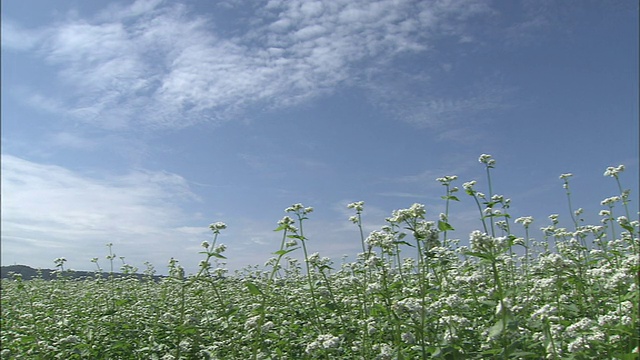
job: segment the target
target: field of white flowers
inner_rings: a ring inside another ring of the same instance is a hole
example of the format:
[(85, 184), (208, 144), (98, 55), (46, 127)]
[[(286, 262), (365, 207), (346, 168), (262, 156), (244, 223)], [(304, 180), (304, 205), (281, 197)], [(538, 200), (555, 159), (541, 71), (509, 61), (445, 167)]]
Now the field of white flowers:
[[(630, 191), (622, 188), (620, 178), (624, 166), (607, 168), (604, 175), (613, 178), (621, 195), (602, 200), (601, 224), (583, 225), (580, 209), (571, 209), (572, 228), (560, 228), (557, 215), (553, 215), (534, 228), (540, 240), (533, 240), (534, 219), (527, 217), (512, 219), (508, 213), (510, 200), (488, 189), (487, 195), (475, 189), (475, 182), (463, 183), (461, 192), (477, 203), (481, 228), (471, 233), (467, 247), (447, 235), (454, 227), (448, 223), (450, 202), (459, 201), (455, 175), (437, 179), (445, 188), (446, 211), (433, 221), (426, 220), (424, 205), (416, 204), (407, 209), (394, 211), (381, 229), (365, 235), (362, 230), (363, 202), (349, 204), (354, 213), (350, 220), (360, 229), (362, 250), (356, 261), (339, 265), (308, 250), (304, 226), (313, 209), (297, 203), (286, 210), (288, 215), (277, 223), (283, 241), (263, 268), (251, 267), (231, 275), (218, 265), (226, 246), (217, 243), (217, 237), (227, 226), (223, 223), (211, 223), (212, 242), (204, 242), (199, 273), (187, 276), (177, 260), (170, 260), (170, 276), (158, 282), (150, 278), (154, 270), (148, 265), (148, 280), (97, 276), (93, 279), (72, 280), (64, 269), (64, 259), (57, 259), (58, 279), (53, 281), (12, 279), (2, 281), (1, 359), (508, 359), (638, 359), (640, 258), (639, 222), (631, 218), (628, 207)], [(494, 160), (488, 155), (482, 155), (479, 162), (485, 167), (490, 185)], [(560, 175), (571, 208), (570, 174)], [(300, 251), (306, 260), (300, 262), (289, 256)]]

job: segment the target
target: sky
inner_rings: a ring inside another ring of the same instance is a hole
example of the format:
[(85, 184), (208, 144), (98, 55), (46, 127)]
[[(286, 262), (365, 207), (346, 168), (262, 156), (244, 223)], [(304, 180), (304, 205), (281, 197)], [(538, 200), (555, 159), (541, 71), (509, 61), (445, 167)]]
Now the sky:
[[(176, 258), (188, 273), (197, 271), (202, 241), (213, 239), (208, 225), (219, 220), (228, 224), (217, 240), (227, 246), (225, 266), (231, 272), (250, 266), (261, 267), (279, 249), (282, 233), (273, 231), (289, 206), (298, 203), (315, 208), (303, 225), (309, 251), (340, 261), (352, 261), (361, 248), (359, 230), (348, 218), (356, 213), (346, 204), (364, 200), (363, 225), (366, 234), (382, 226), (393, 211), (424, 203), (427, 220), (436, 220), (445, 209), (444, 188), (435, 178), (457, 174), (454, 187), (475, 179), (477, 190), (488, 193), (488, 180), (478, 156), (490, 153), (497, 163), (491, 174), (493, 192), (511, 199), (511, 217), (534, 216), (531, 237), (543, 239), (539, 228), (549, 225), (548, 214), (560, 214), (560, 225), (571, 226), (568, 202), (559, 175), (569, 172), (572, 206), (584, 208), (585, 223), (598, 224), (601, 199), (620, 194), (614, 179), (602, 176), (608, 166), (626, 165), (621, 185), (632, 190), (630, 210), (638, 218), (638, 2), (633, 0), (583, 1), (365, 0), (139, 1), (24, 0), (2, 2), (1, 264), (54, 268), (54, 258), (66, 257), (65, 268), (95, 271), (94, 256), (103, 269), (108, 269), (109, 242), (115, 255), (143, 271), (149, 261), (160, 274), (166, 274), (169, 259)], [(451, 236), (466, 244), (470, 232), (482, 226), (473, 199), (461, 191), (450, 209)], [(617, 205), (615, 216), (625, 214)]]

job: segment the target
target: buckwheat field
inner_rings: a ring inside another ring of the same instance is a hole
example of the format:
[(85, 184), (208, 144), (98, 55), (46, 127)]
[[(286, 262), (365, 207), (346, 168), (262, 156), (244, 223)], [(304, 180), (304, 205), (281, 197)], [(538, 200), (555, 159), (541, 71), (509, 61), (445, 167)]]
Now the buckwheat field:
[[(584, 224), (582, 210), (571, 205), (570, 173), (560, 175), (559, 183), (566, 191), (568, 208), (543, 219), (509, 216), (510, 199), (493, 192), (490, 175), (496, 161), (488, 154), (478, 160), (486, 169), (488, 189), (477, 189), (475, 181), (460, 183), (455, 175), (436, 179), (442, 184), (446, 211), (438, 215), (430, 214), (428, 205), (416, 204), (392, 213), (382, 228), (367, 234), (361, 227), (367, 208), (362, 201), (350, 203), (352, 225), (360, 230), (360, 238), (344, 240), (362, 243), (356, 261), (337, 263), (313, 251), (314, 234), (305, 233), (305, 224), (313, 219), (313, 208), (297, 203), (286, 209), (286, 216), (274, 224), (280, 240), (267, 263), (231, 273), (224, 268), (226, 246), (217, 239), (224, 238), (225, 222), (211, 223), (212, 239), (203, 242), (198, 273), (187, 275), (177, 259), (169, 259), (169, 276), (157, 281), (153, 264), (146, 263), (145, 278), (101, 276), (98, 258), (93, 259), (98, 269), (93, 279), (74, 279), (65, 267), (65, 258), (54, 259), (58, 274), (55, 280), (24, 280), (19, 276), (2, 280), (1, 359), (606, 359), (638, 359), (639, 319), (640, 244), (638, 214), (629, 214), (630, 190), (623, 189), (623, 165), (607, 168), (603, 175), (611, 178), (615, 196), (601, 200), (600, 223)], [(461, 200), (477, 204), (478, 226), (466, 239), (452, 239), (449, 206)], [(119, 263), (109, 243), (106, 261), (112, 274)], [(139, 269), (125, 263), (119, 272), (134, 274)]]

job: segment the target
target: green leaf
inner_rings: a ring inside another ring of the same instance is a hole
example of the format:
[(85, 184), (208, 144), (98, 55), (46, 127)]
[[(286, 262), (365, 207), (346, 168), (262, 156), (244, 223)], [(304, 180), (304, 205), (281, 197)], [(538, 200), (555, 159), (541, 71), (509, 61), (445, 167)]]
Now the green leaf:
[(497, 302), (492, 300), (481, 300), (480, 303), (486, 305), (490, 307), (495, 307), (497, 304)]
[(280, 250), (273, 253), (275, 255), (282, 256), (286, 254), (296, 250), (300, 248), (298, 247), (287, 250)]
[(511, 353), (510, 356), (516, 358), (520, 358), (529, 357), (536, 358), (539, 354), (531, 352), (521, 351), (518, 351)]
[(405, 241), (395, 241), (395, 244), (400, 245), (406, 245), (412, 247), (416, 247), (410, 243), (409, 243)]
[(623, 360), (637, 360), (638, 358), (638, 354), (636, 353), (627, 353), (625, 354), (616, 354), (615, 357), (616, 358)]
[(495, 338), (501, 334), (504, 330), (504, 322), (500, 318), (489, 330), (489, 337), (494, 338)]
[(110, 308), (112, 309), (109, 309), (101, 314), (101, 316), (107, 316), (112, 315), (116, 313), (116, 310), (114, 308)]
[(449, 196), (442, 196), (440, 197), (444, 200), (449, 200), (458, 201), (458, 202), (460, 201), (457, 197), (452, 195), (447, 195)]
[(328, 303), (324, 305), (327, 309), (334, 311), (334, 310), (338, 309), (337, 305), (334, 303)]
[(493, 256), (491, 254), (485, 253), (468, 251), (464, 253), (465, 255), (474, 256), (482, 259), (491, 260), (493, 259)]
[(253, 283), (249, 281), (248, 280), (245, 284), (252, 295), (263, 295), (262, 291)]
[(227, 258), (219, 253), (211, 253), (211, 256), (222, 259), (227, 259)]
[(125, 299), (119, 299), (115, 300), (115, 302), (116, 307), (117, 306), (121, 306), (125, 305), (130, 302), (129, 300)]
[(628, 231), (632, 234), (634, 233), (634, 227), (627, 223), (624, 224), (620, 224), (620, 226), (624, 228), (624, 229)]
[(318, 267), (318, 270), (322, 272), (324, 270), (333, 270), (333, 268), (328, 265), (320, 265), (322, 266)]
[(454, 229), (449, 223), (439, 220), (438, 223), (438, 229), (441, 231), (445, 231), (454, 230)]

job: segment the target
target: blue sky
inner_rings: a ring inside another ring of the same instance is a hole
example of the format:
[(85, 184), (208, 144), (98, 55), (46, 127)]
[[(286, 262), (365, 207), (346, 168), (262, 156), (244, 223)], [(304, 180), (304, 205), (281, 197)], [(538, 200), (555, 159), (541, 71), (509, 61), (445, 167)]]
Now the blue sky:
[[(637, 1), (411, 1), (407, 0), (251, 1), (52, 1), (23, 0), (2, 2), (2, 265), (23, 264), (51, 269), (55, 257), (66, 257), (69, 269), (94, 270), (93, 257), (106, 269), (107, 243), (113, 243), (114, 252), (142, 270), (147, 260), (162, 274), (170, 257), (177, 258), (189, 273), (197, 269), (201, 241), (211, 239), (208, 224), (221, 220), (229, 225), (218, 240), (228, 246), (226, 267), (232, 270), (263, 263), (278, 249), (281, 235), (272, 231), (288, 206), (296, 202), (316, 208), (304, 226), (310, 251), (339, 260), (345, 254), (352, 260), (361, 247), (357, 228), (349, 220), (348, 202), (365, 201), (364, 224), (367, 232), (381, 227), (391, 212), (418, 202), (426, 205), (428, 219), (435, 220), (444, 209), (443, 188), (435, 179), (449, 174), (460, 177), (454, 185), (477, 179), (477, 189), (486, 192), (487, 181), (478, 155), (489, 153), (498, 161), (492, 175), (494, 192), (512, 199), (511, 217), (535, 216), (534, 228), (547, 226), (549, 214), (559, 213), (562, 225), (571, 225), (560, 174), (570, 172), (574, 206), (584, 208), (587, 222), (599, 222), (600, 200), (618, 193), (615, 181), (602, 175), (606, 167), (624, 164), (623, 187), (633, 189), (631, 209), (638, 215), (638, 9)], [(454, 236), (466, 243), (469, 231), (481, 226), (472, 198), (460, 193), (461, 202), (452, 204), (450, 221), (456, 229)]]

